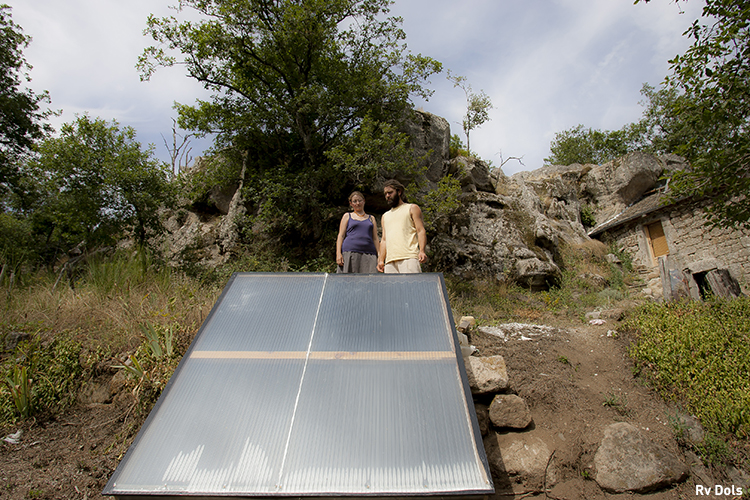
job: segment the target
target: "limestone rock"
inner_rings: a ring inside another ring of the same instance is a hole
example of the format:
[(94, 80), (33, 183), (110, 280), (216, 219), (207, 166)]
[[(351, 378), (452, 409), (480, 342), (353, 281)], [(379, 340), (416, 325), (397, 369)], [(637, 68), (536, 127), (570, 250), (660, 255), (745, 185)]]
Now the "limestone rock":
[(594, 458), (594, 463), (596, 470), (596, 482), (606, 491), (618, 493), (629, 491), (641, 493), (665, 487), (686, 479), (688, 475), (688, 468), (665, 448), (648, 440), (636, 427), (624, 422), (612, 424), (605, 429), (603, 438)]
[(516, 395), (510, 394), (499, 394), (494, 397), (489, 409), (489, 416), (491, 421), (495, 426), (500, 428), (523, 429), (529, 426), (532, 420), (530, 411), (524, 399)]
[(485, 162), (479, 159), (460, 156), (449, 160), (446, 175), (451, 175), (459, 181), (463, 190), (468, 192), (477, 191), (482, 191), (491, 193), (495, 193), (495, 186), (489, 168)]
[(597, 206), (596, 216), (597, 222), (603, 222), (615, 215), (634, 202), (639, 200), (643, 194), (657, 186), (659, 180), (664, 173), (680, 168), (685, 168), (685, 164), (682, 159), (673, 155), (667, 155), (659, 157), (640, 152), (634, 152), (602, 165), (592, 165), (580, 179), (579, 198), (590, 200), (593, 205)]
[(528, 487), (541, 488), (545, 483), (549, 486), (555, 483), (557, 478), (557, 473), (554, 467), (548, 467), (552, 451), (545, 441), (536, 435), (512, 433), (506, 434), (491, 433), (484, 441), (484, 443), (490, 465), (498, 476), (507, 476), (517, 482), (522, 482)]
[(555, 263), (543, 261), (537, 258), (530, 258), (516, 261), (514, 267), (515, 281), (528, 288), (535, 291), (544, 290), (559, 282), (562, 273)]
[(467, 358), (468, 362), (466, 366), (467, 375), (472, 394), (489, 394), (498, 392), (507, 389), (509, 382), (505, 362), (503, 356), (480, 357), (471, 356)]
[(450, 126), (445, 118), (423, 111), (415, 111), (411, 117), (404, 121), (402, 127), (404, 132), (410, 136), (410, 145), (417, 157), (428, 155), (425, 161), (427, 180), (435, 184), (445, 175), (445, 163), (449, 156), (450, 134)]
[(676, 419), (676, 427), (681, 430), (682, 438), (694, 445), (698, 445), (703, 444), (705, 437), (705, 432), (699, 420), (695, 417), (689, 414), (679, 413)]

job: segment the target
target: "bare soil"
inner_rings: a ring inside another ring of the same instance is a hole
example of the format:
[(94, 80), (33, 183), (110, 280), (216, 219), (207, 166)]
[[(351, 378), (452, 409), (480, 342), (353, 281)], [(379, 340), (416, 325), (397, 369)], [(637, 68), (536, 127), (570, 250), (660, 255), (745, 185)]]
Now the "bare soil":
[[(633, 375), (632, 364), (627, 355), (627, 340), (622, 334), (607, 334), (618, 327), (609, 319), (605, 325), (594, 326), (582, 323), (549, 325), (556, 327), (551, 333), (531, 337), (529, 341), (517, 336), (507, 340), (473, 331), (469, 339), (482, 356), (499, 354), (505, 357), (510, 379), (511, 391), (524, 398), (532, 411), (533, 424), (523, 432), (542, 433), (555, 448), (549, 464), (558, 471), (556, 481), (549, 481), (546, 492), (504, 476), (495, 475), (496, 498), (618, 499), (633, 498), (632, 494), (611, 495), (603, 492), (593, 479), (595, 473), (590, 468), (604, 428), (614, 422), (625, 421), (634, 425), (690, 465), (695, 460), (678, 447), (669, 420), (676, 411)], [(2, 437), (20, 430), (24, 431), (17, 445), (0, 441), (0, 499), (99, 499), (103, 488), (133, 439), (146, 415), (135, 407), (135, 398), (125, 388), (108, 404), (80, 404), (54, 417), (39, 417), (18, 427), (1, 429)], [(668, 489), (644, 495), (644, 499), (655, 500), (695, 498), (695, 483), (716, 484), (708, 471), (697, 466), (688, 481)], [(114, 371), (102, 370), (100, 378), (93, 382), (106, 383)]]

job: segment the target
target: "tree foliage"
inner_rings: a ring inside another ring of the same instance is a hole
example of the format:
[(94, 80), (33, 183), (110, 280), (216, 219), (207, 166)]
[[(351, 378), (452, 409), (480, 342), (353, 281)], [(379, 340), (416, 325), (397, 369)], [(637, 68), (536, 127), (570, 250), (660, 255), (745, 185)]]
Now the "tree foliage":
[(36, 94), (30, 90), (22, 88), (23, 83), (29, 80), (28, 73), (29, 67), (21, 51), (28, 46), (31, 38), (23, 34), (22, 28), (13, 22), (10, 5), (0, 4), (0, 205), (7, 205), (5, 198), (11, 192), (20, 189), (19, 185), (21, 181), (18, 165), (23, 156), (28, 153), (34, 142), (44, 136), (47, 129), (43, 122), (50, 112), (40, 110), (40, 106), (49, 100), (46, 93)]
[(152, 149), (143, 150), (135, 138), (135, 130), (130, 127), (120, 128), (117, 122), (108, 122), (82, 115), (73, 123), (63, 125), (60, 136), (46, 139), (38, 146), (38, 157), (28, 164), (28, 177), (36, 180), (30, 191), (34, 196), (34, 201), (24, 207), (33, 222), (35, 232), (43, 239), (48, 258), (82, 243), (89, 248), (113, 242), (129, 232), (140, 245), (145, 244), (148, 236), (157, 233), (160, 228), (157, 209), (171, 200), (168, 167), (154, 158)]
[(551, 155), (544, 160), (547, 164), (560, 165), (568, 165), (576, 163), (585, 164), (601, 164), (623, 155), (631, 150), (632, 139), (626, 130), (604, 131), (584, 127), (580, 124), (575, 127), (556, 134), (550, 146)]
[(708, 214), (712, 223), (722, 225), (739, 224), (750, 227), (750, 123), (750, 3), (727, 0), (707, 0), (700, 20), (696, 20), (685, 34), (694, 41), (684, 55), (675, 57), (671, 62), (672, 74), (667, 80), (668, 87), (684, 96), (675, 103), (674, 114), (693, 134), (676, 150), (690, 159), (692, 170), (675, 173), (671, 182), (673, 196), (711, 197), (712, 203)]
[(418, 165), (410, 148), (410, 137), (405, 133), (400, 131), (392, 124), (374, 121), (366, 117), (354, 134), (350, 142), (337, 146), (326, 152), (327, 158), (331, 160), (335, 168), (350, 176), (356, 188), (361, 189), (376, 184), (382, 184), (387, 178), (391, 178), (397, 175), (418, 178), (424, 169)]
[[(199, 15), (199, 21), (181, 21), (174, 17), (161, 18), (149, 17), (146, 31), (157, 43), (143, 53), (139, 65), (145, 80), (160, 66), (182, 65), (190, 76), (214, 93), (209, 100), (192, 105), (177, 105), (180, 127), (217, 135), (217, 149), (237, 149), (246, 163), (246, 197), (264, 217), (267, 226), (303, 237), (315, 237), (318, 233), (323, 206), (339, 196), (346, 185), (353, 185), (358, 177), (351, 164), (345, 168), (326, 153), (334, 148), (348, 148), (348, 153), (357, 156), (353, 143), (362, 124), (382, 129), (381, 123), (391, 124), (403, 118), (412, 95), (429, 96), (422, 85), (430, 75), (441, 70), (439, 62), (407, 52), (400, 18), (387, 17), (390, 0), (182, 0), (177, 12), (187, 8)], [(361, 165), (361, 177), (369, 177), (370, 165)]]

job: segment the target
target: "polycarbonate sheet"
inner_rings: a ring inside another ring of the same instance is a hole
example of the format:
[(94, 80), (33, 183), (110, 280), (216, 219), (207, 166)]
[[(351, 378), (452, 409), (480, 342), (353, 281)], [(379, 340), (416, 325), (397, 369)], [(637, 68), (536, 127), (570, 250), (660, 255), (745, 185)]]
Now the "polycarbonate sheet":
[(323, 496), (336, 495), (369, 496), (472, 494), (483, 495), (494, 492), (473, 411), (442, 279), (440, 274), (396, 275), (242, 274), (233, 276), (103, 494), (124, 498), (131, 496)]
[(324, 277), (319, 274), (284, 274), (235, 275), (204, 325), (202, 334), (195, 342), (195, 350), (248, 351), (306, 351), (312, 333), (324, 281)]

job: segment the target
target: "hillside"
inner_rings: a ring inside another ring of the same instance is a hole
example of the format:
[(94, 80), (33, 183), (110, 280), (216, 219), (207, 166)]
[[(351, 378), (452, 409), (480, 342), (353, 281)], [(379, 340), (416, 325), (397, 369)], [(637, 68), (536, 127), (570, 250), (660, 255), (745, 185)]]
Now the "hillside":
[[(591, 325), (581, 320), (550, 316), (533, 322), (553, 326), (548, 334), (517, 336), (506, 340), (474, 330), (469, 337), (481, 357), (500, 353), (506, 360), (512, 391), (525, 399), (531, 409), (533, 424), (522, 433), (529, 438), (541, 436), (555, 445), (549, 466), (546, 497), (567, 499), (632, 498), (632, 494), (613, 495), (603, 492), (592, 478), (591, 464), (604, 426), (617, 421), (630, 422), (691, 466), (692, 474), (686, 481), (669, 489), (648, 494), (647, 499), (693, 498), (696, 484), (732, 484), (739, 476), (726, 477), (726, 471), (710, 471), (701, 465), (695, 456), (678, 446), (670, 423), (677, 411), (634, 376), (633, 365), (626, 353), (628, 336), (618, 333), (618, 324), (611, 319), (601, 325)], [(131, 389), (111, 366), (120, 363), (113, 358), (99, 362), (92, 388), (105, 388), (115, 393), (110, 402), (77, 404), (60, 415), (36, 417), (16, 427), (2, 429), (3, 436), (22, 431), (17, 443), (0, 442), (1, 499), (96, 499), (142, 423), (145, 415), (139, 408)], [(545, 498), (540, 486), (497, 472), (494, 478), (498, 498)]]

